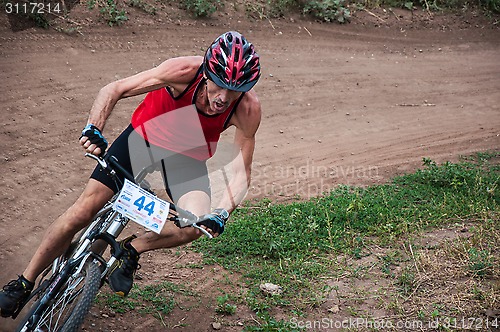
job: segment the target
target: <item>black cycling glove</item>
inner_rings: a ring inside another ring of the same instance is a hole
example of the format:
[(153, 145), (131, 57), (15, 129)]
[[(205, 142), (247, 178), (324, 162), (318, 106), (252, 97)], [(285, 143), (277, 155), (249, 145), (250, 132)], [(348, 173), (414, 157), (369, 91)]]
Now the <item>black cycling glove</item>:
[(91, 124), (87, 124), (87, 125), (83, 130), (80, 139), (84, 136), (86, 136), (92, 144), (94, 144), (101, 149), (101, 153), (100, 156), (104, 155), (105, 152), (107, 148), (108, 144), (107, 140), (104, 137), (99, 129), (95, 126)]
[(229, 217), (228, 211), (221, 209), (216, 209), (213, 213), (202, 216), (197, 224), (206, 226), (210, 229), (215, 233), (221, 234), (224, 232), (224, 228), (225, 224)]

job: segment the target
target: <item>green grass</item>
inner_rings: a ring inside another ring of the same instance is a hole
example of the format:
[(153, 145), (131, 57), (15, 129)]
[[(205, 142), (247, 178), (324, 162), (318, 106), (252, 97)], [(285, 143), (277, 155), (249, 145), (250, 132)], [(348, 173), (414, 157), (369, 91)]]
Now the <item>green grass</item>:
[(100, 292), (97, 298), (97, 303), (105, 306), (117, 313), (125, 313), (135, 309), (142, 314), (152, 314), (158, 317), (169, 314), (174, 308), (178, 304), (176, 300), (181, 296), (186, 297), (196, 297), (197, 295), (186, 288), (170, 282), (160, 282), (162, 283), (146, 286), (140, 286), (134, 285), (129, 295), (124, 298), (112, 293)]
[[(202, 240), (194, 243), (192, 248), (204, 254), (206, 263), (218, 263), (227, 269), (243, 273), (249, 289), (246, 299), (246, 304), (270, 323), (272, 317), (264, 314), (277, 307), (298, 312), (320, 305), (327, 288), (320, 279), (334, 274), (332, 255), (346, 254), (355, 259), (361, 259), (366, 242), (376, 241), (380, 245), (388, 245), (406, 237), (414, 237), (423, 231), (457, 222), (469, 222), (487, 221), (495, 233), (499, 231), (497, 223), (493, 222), (498, 216), (500, 200), (499, 182), (500, 172), (498, 165), (499, 152), (488, 152), (468, 157), (457, 163), (447, 162), (439, 166), (430, 159), (423, 159), (423, 168), (414, 173), (395, 178), (391, 183), (365, 188), (341, 186), (326, 196), (289, 204), (272, 204), (267, 200), (260, 201), (257, 205), (242, 207), (235, 213), (224, 235), (214, 240)], [(498, 248), (471, 248), (468, 252), (468, 269), (477, 276), (487, 275), (493, 264), (492, 252)], [(415, 272), (411, 269), (405, 269), (395, 282), (402, 294), (410, 294), (415, 287)], [(269, 282), (283, 286), (283, 294), (271, 296), (263, 295), (259, 288), (260, 282)], [(390, 266), (400, 260), (398, 252), (386, 254), (383, 265), (389, 277), (392, 272)], [(277, 326), (284, 322), (272, 321)]]
[[(358, 316), (367, 314), (357, 306), (367, 297), (377, 298), (380, 306), (405, 319), (433, 320), (437, 317), (457, 317), (458, 313), (471, 317), (495, 305), (499, 292), (491, 282), (498, 274), (500, 233), (499, 212), (500, 152), (486, 152), (463, 158), (457, 163), (446, 162), (440, 165), (429, 159), (423, 158), (423, 168), (413, 173), (398, 177), (389, 183), (365, 188), (341, 186), (325, 196), (289, 204), (274, 204), (268, 200), (248, 202), (234, 213), (224, 235), (216, 239), (196, 241), (189, 247), (203, 254), (203, 265), (219, 264), (229, 273), (241, 273), (244, 286), (238, 294), (226, 292), (236, 286), (227, 278), (220, 280), (220, 295), (214, 298), (214, 313), (223, 316), (237, 315), (241, 306), (246, 306), (254, 312), (258, 323), (246, 322), (245, 331), (299, 331), (294, 321), (275, 317), (306, 317), (309, 313), (321, 310), (326, 294), (335, 293), (337, 298), (342, 300), (344, 313)], [(134, 287), (128, 298), (124, 299), (109, 294), (99, 295), (99, 301), (116, 312), (126, 312), (134, 309), (161, 318), (183, 301), (197, 295), (188, 291), (186, 287), (164, 282), (157, 285)], [(451, 226), (466, 228), (467, 236), (427, 246), (418, 240), (430, 231)], [(429, 301), (427, 284), (446, 284), (467, 277), (467, 283), (459, 284), (453, 299), (440, 298), (439, 302)], [(340, 290), (324, 281), (337, 278), (351, 281), (372, 278), (389, 285), (376, 291), (361, 287)], [(281, 286), (283, 293), (273, 295), (265, 294), (259, 287), (265, 281)], [(372, 259), (371, 265), (355, 264), (365, 258)], [(457, 297), (463, 303), (471, 303), (464, 309), (454, 302)], [(200, 263), (188, 267), (199, 269)], [(374, 256), (373, 247), (380, 248)]]

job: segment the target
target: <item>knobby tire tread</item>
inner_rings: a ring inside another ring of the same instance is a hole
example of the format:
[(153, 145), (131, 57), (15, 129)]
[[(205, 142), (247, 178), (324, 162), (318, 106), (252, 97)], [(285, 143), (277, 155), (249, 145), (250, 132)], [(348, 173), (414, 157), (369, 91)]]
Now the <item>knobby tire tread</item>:
[(78, 300), (78, 302), (70, 316), (61, 329), (60, 332), (76, 332), (84, 320), (93, 303), (101, 285), (101, 272), (97, 263), (93, 262), (88, 262), (85, 267), (86, 272), (85, 285), (81, 295)]
[[(78, 302), (75, 306), (72, 312), (58, 332), (76, 332), (85, 319), (85, 317), (90, 309), (99, 290), (101, 285), (101, 272), (98, 264), (91, 261), (85, 265), (84, 270), (86, 275), (84, 288), (76, 300)], [(18, 332), (22, 329), (34, 312), (40, 301), (39, 298), (33, 305), (26, 316), (25, 316), (16, 330)]]

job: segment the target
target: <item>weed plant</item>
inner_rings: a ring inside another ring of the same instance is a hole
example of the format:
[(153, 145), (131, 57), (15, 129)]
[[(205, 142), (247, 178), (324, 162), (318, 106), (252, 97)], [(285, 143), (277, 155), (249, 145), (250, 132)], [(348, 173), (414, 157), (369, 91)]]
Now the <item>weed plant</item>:
[[(430, 11), (441, 11), (445, 9), (469, 11), (479, 7), (486, 10), (486, 15), (493, 13), (500, 13), (500, 0), (480, 0), (473, 2), (466, 0), (359, 0), (355, 1), (337, 0), (314, 0), (310, 1), (300, 0), (270, 0), (250, 1), (244, 0), (244, 7), (248, 16), (260, 19), (266, 19), (286, 16), (293, 13), (299, 13), (324, 22), (348, 23), (351, 16), (351, 11), (361, 8), (386, 7), (404, 8), (412, 11), (419, 7), (425, 8)], [(87, 0), (87, 8), (94, 9), (97, 5), (101, 16), (109, 26), (119, 25), (128, 20), (125, 10), (118, 5), (117, 0)], [(196, 17), (207, 18), (223, 8), (226, 2), (222, 0), (179, 0), (178, 4), (180, 8), (187, 11)], [(137, 8), (151, 15), (156, 15), (158, 9), (146, 0), (123, 0), (126, 5)], [(26, 17), (34, 22), (38, 26), (46, 28), (50, 26), (50, 19), (44, 14), (31, 14)], [(3, 8), (8, 1), (0, 0)], [(18, 16), (27, 16), (19, 12)]]
[(440, 11), (444, 9), (469, 10), (473, 7), (480, 7), (492, 12), (500, 13), (500, 0), (480, 0), (476, 2), (471, 2), (467, 0), (395, 0), (378, 0), (374, 1), (366, 0), (363, 4), (369, 7), (377, 7), (375, 6), (402, 8), (412, 10), (419, 6), (423, 8), (428, 8), (433, 11)]
[(180, 7), (186, 10), (191, 13), (196, 17), (209, 17), (219, 9), (223, 7), (223, 3), (219, 0), (179, 0)]
[(129, 0), (126, 2), (128, 6), (132, 7), (137, 8), (150, 15), (156, 15), (157, 10), (156, 7), (153, 6), (149, 4), (142, 0)]
[(304, 14), (309, 14), (323, 21), (329, 22), (333, 22), (344, 23), (349, 20), (350, 16), (351, 16), (350, 11), (347, 7), (344, 0), (323, 0), (319, 1), (309, 1), (304, 5), (303, 10)]
[(87, 0), (87, 8), (90, 10), (94, 9), (96, 6), (100, 8), (99, 11), (101, 16), (106, 22), (109, 26), (113, 26), (120, 25), (124, 22), (128, 20), (128, 18), (126, 15), (125, 10), (119, 8), (118, 4), (117, 4), (116, 0)]

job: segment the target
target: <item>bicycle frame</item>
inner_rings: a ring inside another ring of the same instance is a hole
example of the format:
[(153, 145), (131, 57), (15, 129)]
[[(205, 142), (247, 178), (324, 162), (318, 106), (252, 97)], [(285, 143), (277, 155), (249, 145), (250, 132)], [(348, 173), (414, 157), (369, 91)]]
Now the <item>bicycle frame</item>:
[[(120, 193), (116, 193), (95, 216), (90, 225), (86, 227), (72, 244), (65, 254), (55, 259), (51, 268), (52, 276), (47, 280), (43, 280), (48, 271), (43, 275), (38, 287), (32, 294), (26, 303), (39, 293), (44, 292), (37, 306), (31, 314), (23, 330), (31, 330), (39, 324), (42, 317), (56, 300), (59, 293), (65, 291), (66, 284), (72, 276), (79, 275), (89, 260), (100, 263), (101, 277), (101, 286), (103, 285), (109, 272), (122, 255), (123, 251), (116, 240), (130, 220), (113, 209), (113, 204)], [(112, 155), (106, 160), (90, 154), (85, 155), (97, 161), (101, 167), (110, 174), (118, 184), (117, 171), (123, 174), (125, 178), (130, 180), (139, 185), (143, 188), (150, 191), (150, 186), (144, 178), (155, 170), (151, 168), (143, 169), (134, 179), (118, 162)], [(177, 212), (175, 216), (168, 219), (175, 222), (179, 228), (190, 226), (198, 228), (208, 237), (213, 238), (207, 231), (196, 224), (200, 219), (190, 213), (171, 204), (171, 209)], [(111, 256), (107, 261), (102, 255), (109, 244), (111, 248)], [(73, 298), (77, 298), (78, 292)]]

